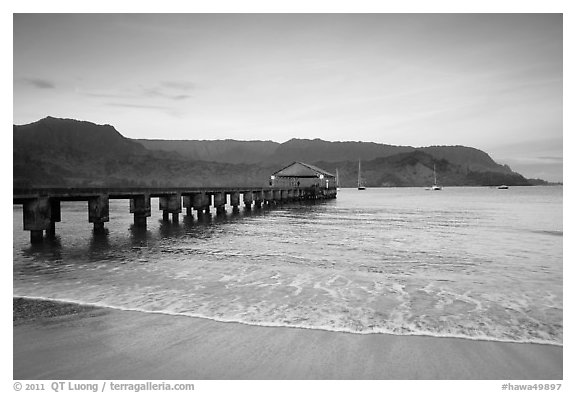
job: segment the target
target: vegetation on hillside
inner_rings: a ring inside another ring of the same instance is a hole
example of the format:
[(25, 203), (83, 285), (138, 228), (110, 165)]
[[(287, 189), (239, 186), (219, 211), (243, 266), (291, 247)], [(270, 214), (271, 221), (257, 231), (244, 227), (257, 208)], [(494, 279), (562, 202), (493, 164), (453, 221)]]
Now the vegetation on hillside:
[(530, 185), (530, 181), (506, 166), (495, 163), (486, 153), (474, 148), (461, 146), (435, 146), (420, 148), (360, 142), (330, 142), (319, 140), (292, 140), (282, 144), (268, 141), (142, 141), (125, 138), (114, 127), (69, 119), (58, 119), (49, 117), (31, 124), (13, 127), (13, 187), (116, 186), (261, 186), (267, 184), (270, 174), (293, 161), (303, 161), (335, 173), (338, 168), (342, 187), (356, 186), (358, 159), (362, 160), (362, 175), (368, 187), (417, 186), (429, 186), (433, 180), (434, 167), (440, 183), (445, 186), (468, 185), (486, 186), (503, 184), (514, 185)]

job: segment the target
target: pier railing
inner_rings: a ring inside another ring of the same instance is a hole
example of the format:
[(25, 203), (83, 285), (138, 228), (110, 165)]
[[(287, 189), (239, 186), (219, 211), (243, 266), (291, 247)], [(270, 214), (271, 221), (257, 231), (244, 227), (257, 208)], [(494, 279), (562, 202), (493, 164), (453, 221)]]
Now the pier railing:
[(144, 188), (113, 187), (109, 188), (17, 188), (13, 189), (13, 203), (23, 205), (23, 214), (24, 230), (30, 231), (31, 242), (43, 241), (44, 231), (48, 237), (55, 235), (55, 223), (61, 221), (61, 201), (88, 201), (88, 222), (93, 223), (95, 231), (103, 231), (105, 222), (109, 222), (109, 199), (130, 199), (130, 211), (134, 216), (134, 226), (144, 228), (147, 224), (147, 217), (151, 216), (151, 198), (159, 198), (159, 210), (163, 210), (163, 220), (169, 220), (171, 213), (173, 221), (177, 222), (184, 207), (188, 216), (192, 216), (192, 210), (196, 211), (199, 219), (202, 215), (210, 214), (211, 207), (215, 208), (217, 214), (225, 214), (227, 204), (232, 206), (233, 211), (239, 211), (239, 206), (243, 203), (245, 209), (257, 208), (289, 202), (303, 200), (327, 199), (336, 197), (337, 191), (335, 187), (323, 188), (316, 186), (303, 188), (267, 187), (178, 187)]

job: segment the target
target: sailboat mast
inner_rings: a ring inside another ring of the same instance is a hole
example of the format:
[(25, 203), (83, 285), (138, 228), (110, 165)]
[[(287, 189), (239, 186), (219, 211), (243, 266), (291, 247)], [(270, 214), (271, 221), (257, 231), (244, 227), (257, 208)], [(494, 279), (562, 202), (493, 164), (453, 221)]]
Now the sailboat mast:
[(438, 184), (437, 183), (437, 178), (436, 176), (435, 163), (433, 167), (434, 175), (434, 185)]
[(364, 190), (365, 188), (364, 183), (362, 179), (361, 172), (361, 161), (359, 158), (358, 171), (358, 190)]

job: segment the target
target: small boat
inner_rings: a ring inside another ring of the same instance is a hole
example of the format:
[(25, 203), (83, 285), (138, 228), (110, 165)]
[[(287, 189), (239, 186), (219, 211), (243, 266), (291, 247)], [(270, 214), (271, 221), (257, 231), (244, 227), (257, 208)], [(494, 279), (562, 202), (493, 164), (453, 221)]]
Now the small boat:
[(501, 185), (496, 188), (498, 189), (506, 189), (510, 188), (506, 185)]
[(433, 168), (434, 174), (434, 182), (432, 186), (428, 188), (425, 189), (428, 190), (433, 190), (437, 191), (438, 190), (442, 190), (442, 186), (439, 186), (437, 183), (437, 178), (436, 176), (435, 163)]
[(365, 190), (366, 188), (364, 185), (363, 178), (362, 180), (361, 173), (361, 162), (359, 159), (358, 174), (358, 182), (357, 186), (358, 190)]

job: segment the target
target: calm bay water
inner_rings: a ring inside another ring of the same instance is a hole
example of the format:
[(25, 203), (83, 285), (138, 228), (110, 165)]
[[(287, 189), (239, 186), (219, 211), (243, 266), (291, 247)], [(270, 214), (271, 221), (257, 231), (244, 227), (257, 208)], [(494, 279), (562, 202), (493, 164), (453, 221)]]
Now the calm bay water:
[(563, 344), (562, 249), (562, 187), (514, 187), (506, 191), (489, 188), (446, 188), (438, 193), (417, 188), (341, 190), (336, 200), (313, 204), (290, 204), (272, 209), (253, 210), (202, 221), (181, 217), (180, 224), (162, 223), (157, 200), (153, 200), (153, 214), (144, 233), (133, 228), (127, 200), (112, 200), (106, 235), (94, 235), (88, 222), (87, 202), (62, 202), (62, 222), (57, 224), (57, 239), (30, 246), (28, 232), (22, 231), (22, 207), (14, 206), (13, 296), (63, 300), (123, 309), (184, 315), (267, 326), (287, 326), (357, 333), (380, 333), (428, 335), (517, 342)]

